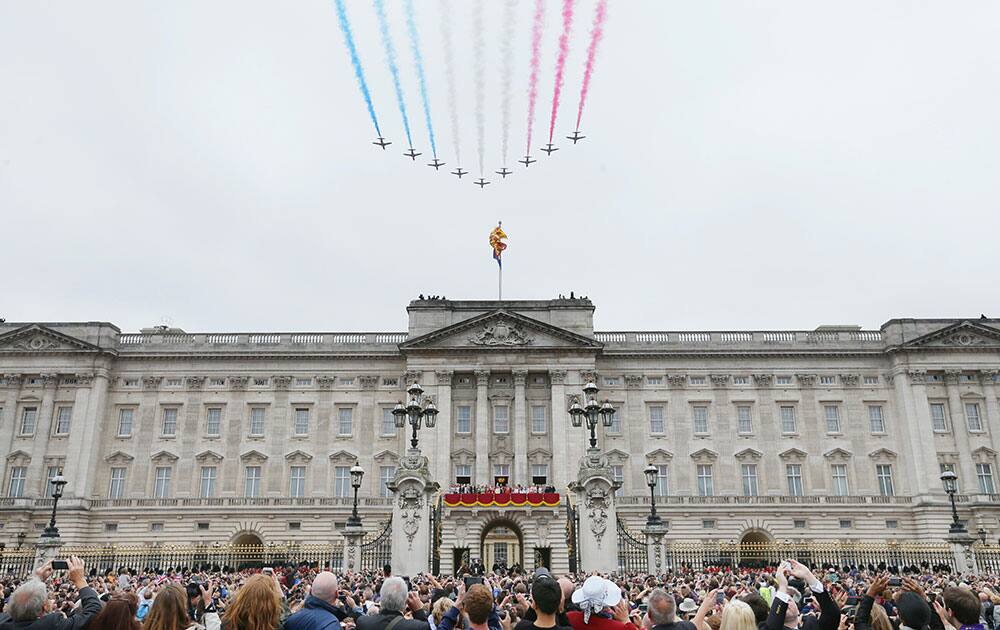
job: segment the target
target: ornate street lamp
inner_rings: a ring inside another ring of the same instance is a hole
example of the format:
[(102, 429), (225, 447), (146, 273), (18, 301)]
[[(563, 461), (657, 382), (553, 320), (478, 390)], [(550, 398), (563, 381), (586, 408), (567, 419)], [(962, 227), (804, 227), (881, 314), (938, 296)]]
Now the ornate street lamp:
[(963, 534), (968, 532), (959, 520), (956, 506), (955, 495), (957, 491), (957, 474), (951, 470), (947, 470), (939, 476), (944, 485), (944, 488), (950, 499), (953, 520), (948, 533), (955, 534)]
[(353, 490), (353, 506), (351, 516), (347, 519), (346, 524), (349, 527), (360, 527), (362, 523), (358, 511), (358, 491), (361, 486), (363, 477), (365, 472), (356, 461), (350, 470), (351, 482)]
[(44, 538), (55, 538), (59, 537), (59, 532), (56, 526), (56, 511), (58, 502), (63, 494), (63, 487), (67, 484), (67, 480), (63, 477), (61, 467), (56, 475), (50, 480), (52, 487), (53, 508), (50, 522), (41, 535)]
[(597, 448), (597, 441), (595, 431), (599, 420), (606, 428), (611, 426), (615, 412), (614, 408), (607, 399), (602, 404), (597, 401), (596, 396), (599, 390), (595, 383), (590, 381), (582, 388), (586, 402), (583, 406), (579, 401), (574, 402), (569, 411), (571, 422), (574, 427), (581, 427), (585, 418), (590, 434), (590, 449)]
[(400, 401), (392, 411), (396, 428), (404, 428), (408, 420), (412, 428), (411, 448), (416, 450), (418, 445), (417, 433), (423, 421), (427, 428), (434, 428), (436, 421), (436, 417), (439, 411), (431, 400), (427, 399), (421, 405), (421, 397), (424, 391), (419, 384), (415, 382), (408, 387), (407, 392), (409, 399), (405, 407)]
[(655, 526), (662, 525), (662, 519), (657, 515), (655, 495), (655, 489), (658, 479), (658, 469), (654, 464), (649, 464), (644, 470), (644, 474), (646, 478), (646, 485), (650, 488), (651, 502), (651, 509), (647, 521), (647, 526)]
[(979, 537), (982, 545), (985, 547), (988, 533), (984, 528), (980, 528), (976, 531)]
[(22, 547), (26, 537), (26, 533), (22, 531), (17, 534), (17, 548), (19, 551)]

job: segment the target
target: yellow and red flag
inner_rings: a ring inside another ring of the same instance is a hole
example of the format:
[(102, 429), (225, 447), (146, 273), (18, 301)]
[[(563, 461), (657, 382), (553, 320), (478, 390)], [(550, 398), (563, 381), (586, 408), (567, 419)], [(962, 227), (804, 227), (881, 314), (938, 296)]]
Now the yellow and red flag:
[(501, 256), (503, 251), (507, 248), (507, 244), (501, 240), (508, 238), (504, 231), (502, 230), (500, 221), (498, 224), (491, 232), (489, 236), (489, 242), (493, 252), (493, 258), (497, 261), (498, 265), (502, 268)]

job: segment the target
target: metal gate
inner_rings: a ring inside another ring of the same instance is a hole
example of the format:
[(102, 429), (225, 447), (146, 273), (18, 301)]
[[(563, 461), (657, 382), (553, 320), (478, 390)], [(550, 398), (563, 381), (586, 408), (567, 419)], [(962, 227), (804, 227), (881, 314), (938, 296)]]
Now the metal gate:
[(575, 573), (578, 571), (579, 559), (579, 534), (578, 530), (579, 524), (578, 512), (568, 500), (567, 502), (567, 519), (565, 531), (566, 535), (566, 542), (568, 554), (569, 568), (570, 573)]
[(390, 516), (382, 530), (377, 534), (371, 538), (362, 542), (360, 546), (361, 556), (361, 568), (363, 571), (380, 569), (385, 565), (391, 563), (392, 521)]
[(440, 575), (440, 554), (442, 538), (442, 509), (441, 500), (440, 499), (430, 508), (430, 524), (429, 531), (430, 539), (428, 564), (431, 568), (432, 575)]
[(619, 570), (623, 572), (645, 572), (648, 567), (648, 554), (646, 541), (641, 541), (631, 534), (619, 516), (617, 522), (618, 564)]

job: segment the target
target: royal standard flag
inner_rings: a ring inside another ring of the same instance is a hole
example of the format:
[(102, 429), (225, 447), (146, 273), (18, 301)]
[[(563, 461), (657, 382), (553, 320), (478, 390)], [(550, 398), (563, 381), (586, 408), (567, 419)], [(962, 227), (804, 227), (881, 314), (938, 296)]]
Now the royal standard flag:
[(489, 242), (493, 252), (493, 257), (502, 269), (501, 254), (507, 248), (507, 244), (501, 240), (508, 238), (501, 227), (501, 223), (498, 222), (498, 226), (492, 230), (489, 236)]

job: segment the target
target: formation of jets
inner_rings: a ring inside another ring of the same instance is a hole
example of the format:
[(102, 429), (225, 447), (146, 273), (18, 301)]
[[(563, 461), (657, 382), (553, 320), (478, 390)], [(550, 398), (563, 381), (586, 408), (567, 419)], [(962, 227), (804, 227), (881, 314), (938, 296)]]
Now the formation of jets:
[[(549, 156), (560, 149), (550, 142), (540, 149)], [(571, 140), (574, 144), (587, 137), (580, 134), (578, 129), (565, 138)], [(383, 137), (379, 136), (373, 144), (385, 150), (392, 142), (388, 141)], [(415, 161), (418, 156), (423, 155), (411, 146), (403, 155)], [(426, 165), (438, 171), (445, 163), (436, 157)], [(525, 155), (523, 159), (517, 161), (526, 168), (537, 161), (529, 155)], [(505, 179), (514, 172), (505, 166), (494, 173)], [(481, 177), (473, 183), (483, 189), (492, 182)], [(463, 171), (460, 165), (456, 170), (449, 172), (460, 179), (470, 171)]]

